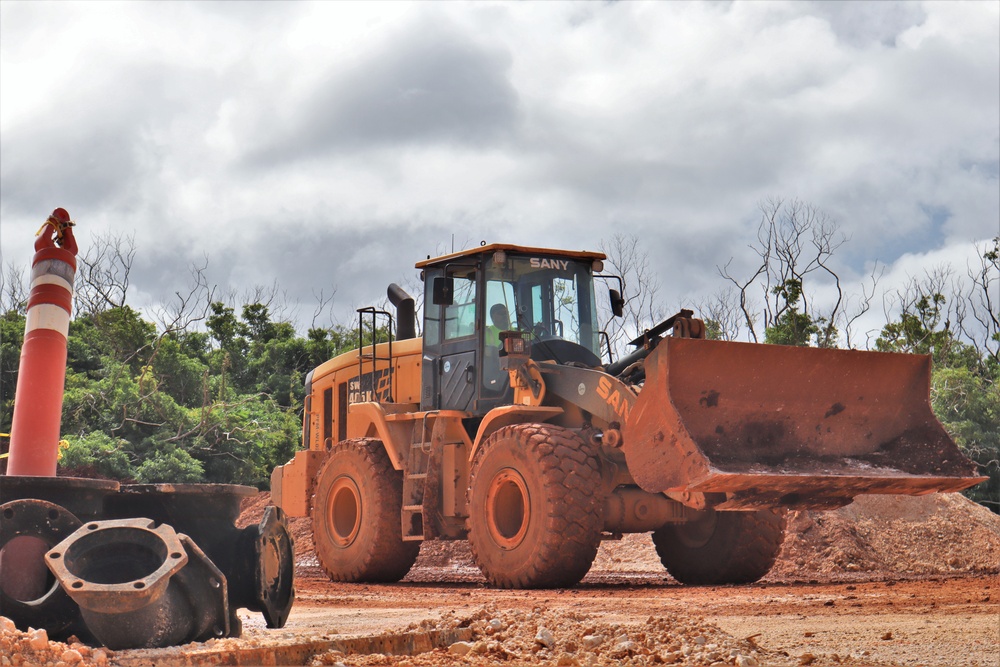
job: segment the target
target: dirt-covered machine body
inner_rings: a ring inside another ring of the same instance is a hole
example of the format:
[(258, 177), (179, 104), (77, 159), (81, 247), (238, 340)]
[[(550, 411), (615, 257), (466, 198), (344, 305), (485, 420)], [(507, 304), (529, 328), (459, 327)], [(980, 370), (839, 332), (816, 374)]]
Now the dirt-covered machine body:
[[(470, 539), (473, 555), (489, 581), (503, 587), (570, 586), (586, 574), (600, 541), (625, 532), (650, 532), (666, 569), (683, 583), (751, 582), (769, 571), (784, 534), (783, 509), (837, 507), (864, 493), (920, 494), (965, 489), (982, 479), (934, 417), (929, 404), (930, 360), (922, 356), (776, 346), (703, 340), (704, 325), (685, 310), (633, 341), (636, 351), (618, 361), (602, 360), (602, 334), (596, 318), (595, 277), (601, 280), (603, 255), (496, 244), (420, 262), (424, 281), (423, 336), (415, 337), (412, 300), (394, 285), (388, 295), (397, 307), (396, 340), (362, 347), (324, 363), (310, 374), (303, 423), (303, 450), (272, 474), (273, 500), (291, 516), (311, 516), (318, 559), (334, 580), (393, 581), (405, 575), (425, 539)], [(359, 324), (361, 340), (371, 339), (379, 316), (394, 324), (390, 313), (363, 308)], [(621, 297), (610, 289), (611, 308)]]

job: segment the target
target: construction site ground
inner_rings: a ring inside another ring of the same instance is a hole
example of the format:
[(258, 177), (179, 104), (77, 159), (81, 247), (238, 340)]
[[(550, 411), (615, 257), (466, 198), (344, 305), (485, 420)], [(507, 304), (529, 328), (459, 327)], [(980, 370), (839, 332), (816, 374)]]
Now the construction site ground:
[[(284, 629), (267, 630), (260, 615), (243, 611), (244, 637), (164, 649), (105, 652), (78, 645), (47, 642), (4, 625), (0, 647), (0, 666), (24, 664), (50, 665), (192, 666), (230, 664), (363, 665), (738, 665), (851, 665), (1000, 666), (1000, 517), (954, 494), (914, 498), (864, 497), (850, 506), (830, 512), (791, 512), (788, 535), (774, 570), (760, 583), (740, 586), (692, 587), (678, 585), (662, 568), (647, 533), (603, 542), (592, 570), (579, 586), (565, 590), (497, 590), (487, 586), (463, 542), (427, 542), (410, 574), (400, 583), (388, 585), (330, 583), (313, 555), (307, 519), (292, 519), (297, 555), (296, 604)], [(264, 494), (246, 503), (242, 520), (249, 523), (259, 516), (267, 499)]]

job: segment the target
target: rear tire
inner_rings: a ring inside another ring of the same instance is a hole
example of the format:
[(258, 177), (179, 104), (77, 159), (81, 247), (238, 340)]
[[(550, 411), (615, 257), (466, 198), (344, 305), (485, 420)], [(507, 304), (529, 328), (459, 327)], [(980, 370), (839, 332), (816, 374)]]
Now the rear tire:
[(662, 564), (673, 577), (683, 584), (696, 585), (744, 584), (756, 581), (770, 572), (784, 539), (785, 517), (783, 512), (778, 513), (768, 510), (718, 512), (706, 509), (698, 520), (665, 527), (653, 532), (653, 541)]
[(585, 576), (596, 555), (603, 523), (603, 499), (599, 458), (594, 447), (570, 430), (545, 424), (521, 424), (500, 429), (486, 440), (477, 454), (470, 475), (469, 504), (469, 539), (473, 558), (489, 582), (500, 588), (540, 588), (573, 586)]
[(412, 566), (419, 552), (419, 542), (403, 542), (401, 529), (402, 473), (393, 468), (381, 441), (366, 438), (346, 441), (335, 446), (318, 474), (312, 502), (311, 516), (315, 551), (320, 564), (332, 581), (355, 582), (395, 582), (405, 576)]

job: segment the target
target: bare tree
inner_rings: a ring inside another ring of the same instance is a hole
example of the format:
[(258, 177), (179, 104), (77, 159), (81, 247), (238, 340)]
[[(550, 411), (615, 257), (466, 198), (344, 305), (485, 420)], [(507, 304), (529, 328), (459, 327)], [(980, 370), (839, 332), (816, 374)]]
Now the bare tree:
[[(844, 295), (839, 274), (831, 268), (831, 257), (847, 240), (836, 222), (815, 206), (796, 200), (769, 199), (759, 205), (762, 215), (755, 240), (748, 247), (758, 257), (748, 278), (739, 278), (732, 273), (733, 260), (718, 268), (720, 275), (736, 288), (743, 323), (750, 338), (757, 343), (768, 329), (801, 312), (804, 319), (816, 327), (815, 336), (819, 346), (835, 346), (838, 333), (835, 325), (843, 315)], [(832, 286), (835, 296), (832, 305), (822, 310), (812, 302), (811, 292), (806, 289), (807, 282), (815, 278), (818, 282), (820, 275)]]
[(732, 341), (739, 340), (742, 333), (743, 313), (740, 303), (740, 294), (731, 286), (726, 286), (718, 290), (699, 306), (699, 311), (706, 324), (708, 337), (719, 340)]
[(964, 312), (971, 316), (972, 322), (963, 317), (958, 320), (958, 331), (964, 340), (974, 347), (983, 359), (988, 355), (1000, 362), (1000, 237), (995, 237), (987, 244), (983, 246), (975, 244), (979, 265), (969, 265), (967, 273), (970, 280), (969, 286), (962, 296)]
[(599, 248), (607, 255), (605, 272), (619, 276), (623, 280), (624, 316), (620, 319), (610, 319), (607, 331), (612, 348), (620, 352), (627, 341), (633, 339), (665, 318), (663, 307), (658, 301), (659, 284), (652, 270), (648, 254), (641, 239), (635, 235), (616, 234), (608, 241), (602, 241)]
[(15, 312), (23, 315), (27, 310), (28, 290), (26, 285), (24, 265), (5, 264), (4, 269), (0, 276), (0, 314)]
[(128, 234), (109, 232), (95, 235), (85, 254), (79, 258), (75, 286), (76, 309), (78, 313), (93, 315), (110, 309), (125, 307), (130, 281), (130, 276), (136, 253), (134, 233)]
[(870, 311), (872, 301), (874, 297), (877, 285), (885, 271), (885, 266), (876, 261), (867, 279), (861, 283), (861, 296), (848, 297), (845, 301), (845, 311), (843, 315), (843, 324), (842, 328), (844, 333), (846, 346), (850, 349), (855, 349), (856, 337), (854, 333), (854, 326), (860, 318)]
[[(321, 289), (318, 292), (314, 289), (312, 293), (316, 301), (316, 305), (310, 322), (309, 329), (330, 329), (334, 324), (331, 307), (336, 295), (336, 289), (335, 287), (327, 297), (325, 290)], [(327, 322), (325, 326), (318, 326), (317, 322), (324, 315)]]
[(193, 326), (206, 318), (210, 310), (210, 305), (214, 299), (215, 287), (209, 286), (206, 274), (208, 260), (206, 256), (201, 265), (193, 264), (189, 267), (189, 283), (183, 291), (179, 290), (174, 293), (174, 299), (170, 302), (158, 305), (152, 311), (160, 332), (159, 338), (168, 335), (187, 331)]

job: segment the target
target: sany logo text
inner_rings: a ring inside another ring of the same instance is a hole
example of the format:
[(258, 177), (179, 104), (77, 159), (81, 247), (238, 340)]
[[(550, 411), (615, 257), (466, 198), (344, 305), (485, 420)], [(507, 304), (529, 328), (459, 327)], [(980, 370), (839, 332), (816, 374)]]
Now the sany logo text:
[(568, 270), (569, 261), (565, 260), (541, 258), (530, 258), (530, 266), (533, 268), (552, 268), (562, 270)]

